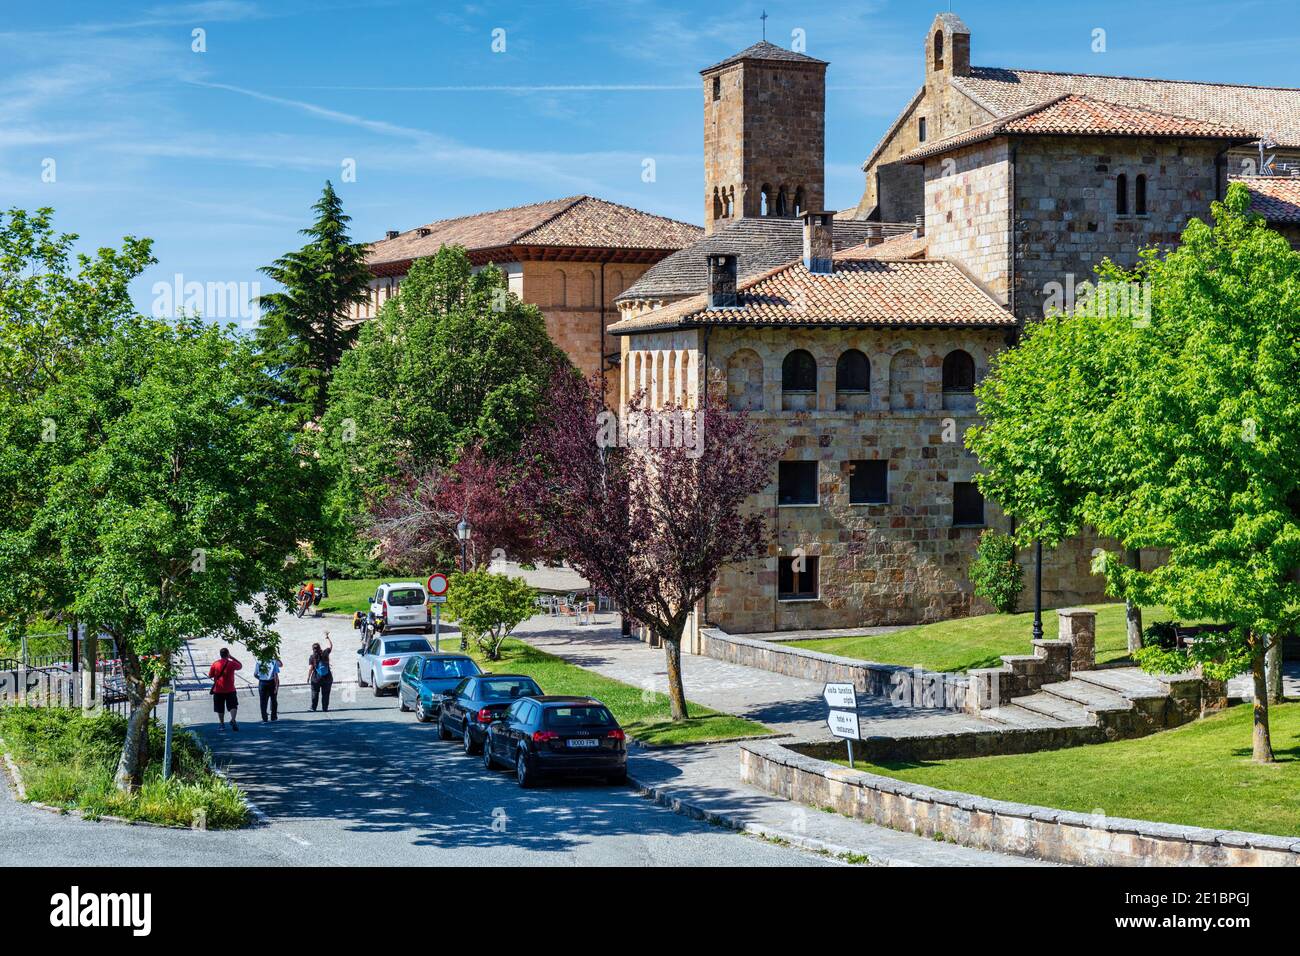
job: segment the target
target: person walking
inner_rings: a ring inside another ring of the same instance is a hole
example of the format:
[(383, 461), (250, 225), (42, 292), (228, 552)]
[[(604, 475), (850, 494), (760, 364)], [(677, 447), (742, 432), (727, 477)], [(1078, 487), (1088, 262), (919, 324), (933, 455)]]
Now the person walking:
[(263, 722), (278, 721), (278, 694), (282, 664), (278, 657), (271, 656), (264, 659), (260, 659), (254, 670), (254, 675), (258, 679), (260, 711)]
[(225, 713), (229, 711), (231, 731), (238, 732), (237, 718), (238, 696), (235, 681), (235, 672), (242, 669), (242, 663), (232, 657), (228, 648), (222, 647), (218, 660), (211, 664), (208, 677), (214, 681), (211, 691), (213, 698), (214, 710), (218, 716), (221, 729), (225, 729)]
[(328, 647), (323, 650), (319, 642), (312, 645), (312, 653), (309, 659), (309, 681), (311, 685), (311, 711), (316, 711), (319, 702), (323, 711), (328, 713), (330, 696), (333, 680), (330, 658), (333, 647), (332, 640), (328, 631), (324, 634)]

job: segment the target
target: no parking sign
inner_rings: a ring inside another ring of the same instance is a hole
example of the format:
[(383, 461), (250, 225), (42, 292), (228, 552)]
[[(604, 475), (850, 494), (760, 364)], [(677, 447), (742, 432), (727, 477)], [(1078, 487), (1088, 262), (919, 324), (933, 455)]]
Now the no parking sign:
[(426, 586), (430, 602), (436, 604), (446, 603), (446, 594), (448, 587), (448, 579), (446, 575), (436, 571), (427, 578)]

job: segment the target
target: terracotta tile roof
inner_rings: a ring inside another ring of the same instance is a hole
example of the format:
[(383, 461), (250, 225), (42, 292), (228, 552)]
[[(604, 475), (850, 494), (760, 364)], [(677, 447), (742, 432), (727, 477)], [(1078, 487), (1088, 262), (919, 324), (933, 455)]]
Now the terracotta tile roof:
[(1149, 78), (1121, 77), (982, 67), (973, 67), (969, 75), (954, 77), (951, 84), (989, 112), (991, 117), (1006, 117), (1063, 94), (1078, 94), (1102, 101), (1180, 116), (1215, 124), (1250, 130), (1254, 138), (1268, 136), (1281, 146), (1300, 146), (1300, 89), (1262, 87)]
[(668, 328), (716, 325), (735, 326), (793, 326), (822, 325), (1011, 327), (1017, 319), (966, 273), (951, 261), (918, 259), (890, 260), (862, 257), (856, 250), (837, 252), (833, 274), (811, 274), (800, 259), (738, 284), (739, 307), (730, 309), (709, 309), (706, 295), (696, 295), (648, 313), (613, 324), (609, 330), (617, 335)]
[(706, 74), (725, 66), (744, 60), (762, 60), (812, 64), (827, 66), (827, 62), (796, 52), (789, 50), (767, 41), (760, 41), (742, 51), (716, 63), (699, 72)]
[(368, 265), (406, 261), (435, 254), (444, 244), (459, 244), (471, 251), (521, 245), (597, 248), (675, 250), (691, 244), (703, 236), (702, 228), (589, 196), (577, 196), (434, 222), (418, 229), (407, 230), (396, 237), (370, 243), (367, 255)]
[(1229, 177), (1232, 181), (1245, 183), (1251, 194), (1252, 200), (1251, 209), (1272, 223), (1300, 224), (1300, 176), (1289, 176), (1285, 177)]
[(928, 243), (927, 237), (917, 237), (913, 234), (905, 233), (887, 239), (874, 245), (865, 244), (845, 249), (842, 254), (844, 258), (888, 260), (925, 259)]
[(1251, 140), (1254, 136), (1249, 130), (1117, 103), (1107, 102), (1076, 94), (1063, 94), (1031, 107), (917, 148), (902, 157), (903, 162), (916, 162), (952, 149), (981, 142), (1003, 135), (1077, 135), (1198, 138)]
[[(668, 256), (653, 266), (617, 297), (615, 301), (644, 300), (671, 300), (704, 292), (707, 287), (706, 256), (715, 253), (730, 253), (738, 256), (738, 277), (740, 281), (786, 264), (802, 255), (803, 234), (801, 220), (757, 217), (737, 219), (719, 228), (711, 235)], [(869, 225), (866, 221), (836, 219), (833, 224), (835, 248), (844, 248), (858, 245), (866, 241)], [(887, 234), (892, 230), (915, 228), (911, 225), (885, 224)]]

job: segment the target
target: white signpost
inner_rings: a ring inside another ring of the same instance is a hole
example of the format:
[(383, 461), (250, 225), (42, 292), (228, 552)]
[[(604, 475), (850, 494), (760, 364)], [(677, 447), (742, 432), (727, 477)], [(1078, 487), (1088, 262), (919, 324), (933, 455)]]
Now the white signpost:
[(426, 582), (426, 590), (429, 596), (429, 602), (434, 605), (435, 621), (435, 650), (440, 651), (440, 607), (447, 602), (446, 594), (448, 587), (448, 579), (446, 575), (439, 572), (435, 572), (429, 576)]
[(823, 697), (828, 706), (827, 724), (833, 736), (846, 740), (850, 768), (855, 767), (852, 741), (861, 739), (860, 723), (857, 712), (857, 705), (855, 687), (850, 683), (826, 683), (823, 690)]

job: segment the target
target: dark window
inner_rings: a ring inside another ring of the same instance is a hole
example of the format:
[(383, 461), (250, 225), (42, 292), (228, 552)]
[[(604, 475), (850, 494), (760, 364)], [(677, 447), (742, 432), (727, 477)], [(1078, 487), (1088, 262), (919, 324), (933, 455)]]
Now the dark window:
[(714, 76), (712, 84), (712, 98), (716, 101), (720, 99), (721, 89), (721, 80), (720, 76)]
[(813, 599), (818, 598), (818, 582), (819, 558), (815, 556), (797, 556), (793, 557), (779, 557), (778, 562), (778, 600)]
[(860, 350), (850, 349), (842, 353), (837, 362), (836, 375), (836, 390), (842, 392), (867, 392), (870, 388), (870, 365), (865, 355)]
[(799, 392), (815, 392), (817, 388), (817, 371), (815, 359), (807, 350), (798, 349), (787, 354), (782, 363), (782, 391)]
[(572, 705), (550, 706), (545, 709), (545, 726), (558, 729), (590, 727), (604, 727), (616, 723), (608, 710), (600, 705)]
[(942, 32), (936, 31), (934, 39), (934, 69), (943, 69), (944, 45), (944, 41)]
[(918, 119), (918, 138), (920, 142), (925, 142), (927, 137), (927, 122), (925, 116)]
[(770, 216), (773, 203), (772, 189), (770, 185), (765, 184), (761, 187), (760, 194), (760, 216)]
[(888, 503), (888, 460), (851, 460), (849, 464), (849, 500), (851, 504)]
[(972, 482), (954, 482), (953, 489), (953, 525), (983, 526), (985, 522), (984, 515), (984, 499), (977, 486)]
[(805, 505), (818, 503), (818, 463), (814, 461), (780, 461), (778, 465), (778, 505)]
[(1116, 209), (1117, 215), (1128, 215), (1127, 175), (1123, 174), (1118, 174), (1116, 182)]
[(775, 215), (779, 217), (786, 217), (787, 213), (787, 196), (786, 189), (783, 185), (779, 190), (777, 196), (775, 210)]
[(1141, 174), (1136, 177), (1135, 186), (1135, 214), (1144, 216), (1147, 212), (1147, 177)]
[(803, 187), (797, 187), (795, 191), (795, 201), (794, 213), (796, 217), (801, 216), (804, 211), (804, 204), (805, 204)]
[(975, 368), (973, 358), (963, 350), (954, 350), (946, 355), (943, 362), (942, 379), (942, 387), (944, 391), (968, 392), (973, 390), (975, 382)]

